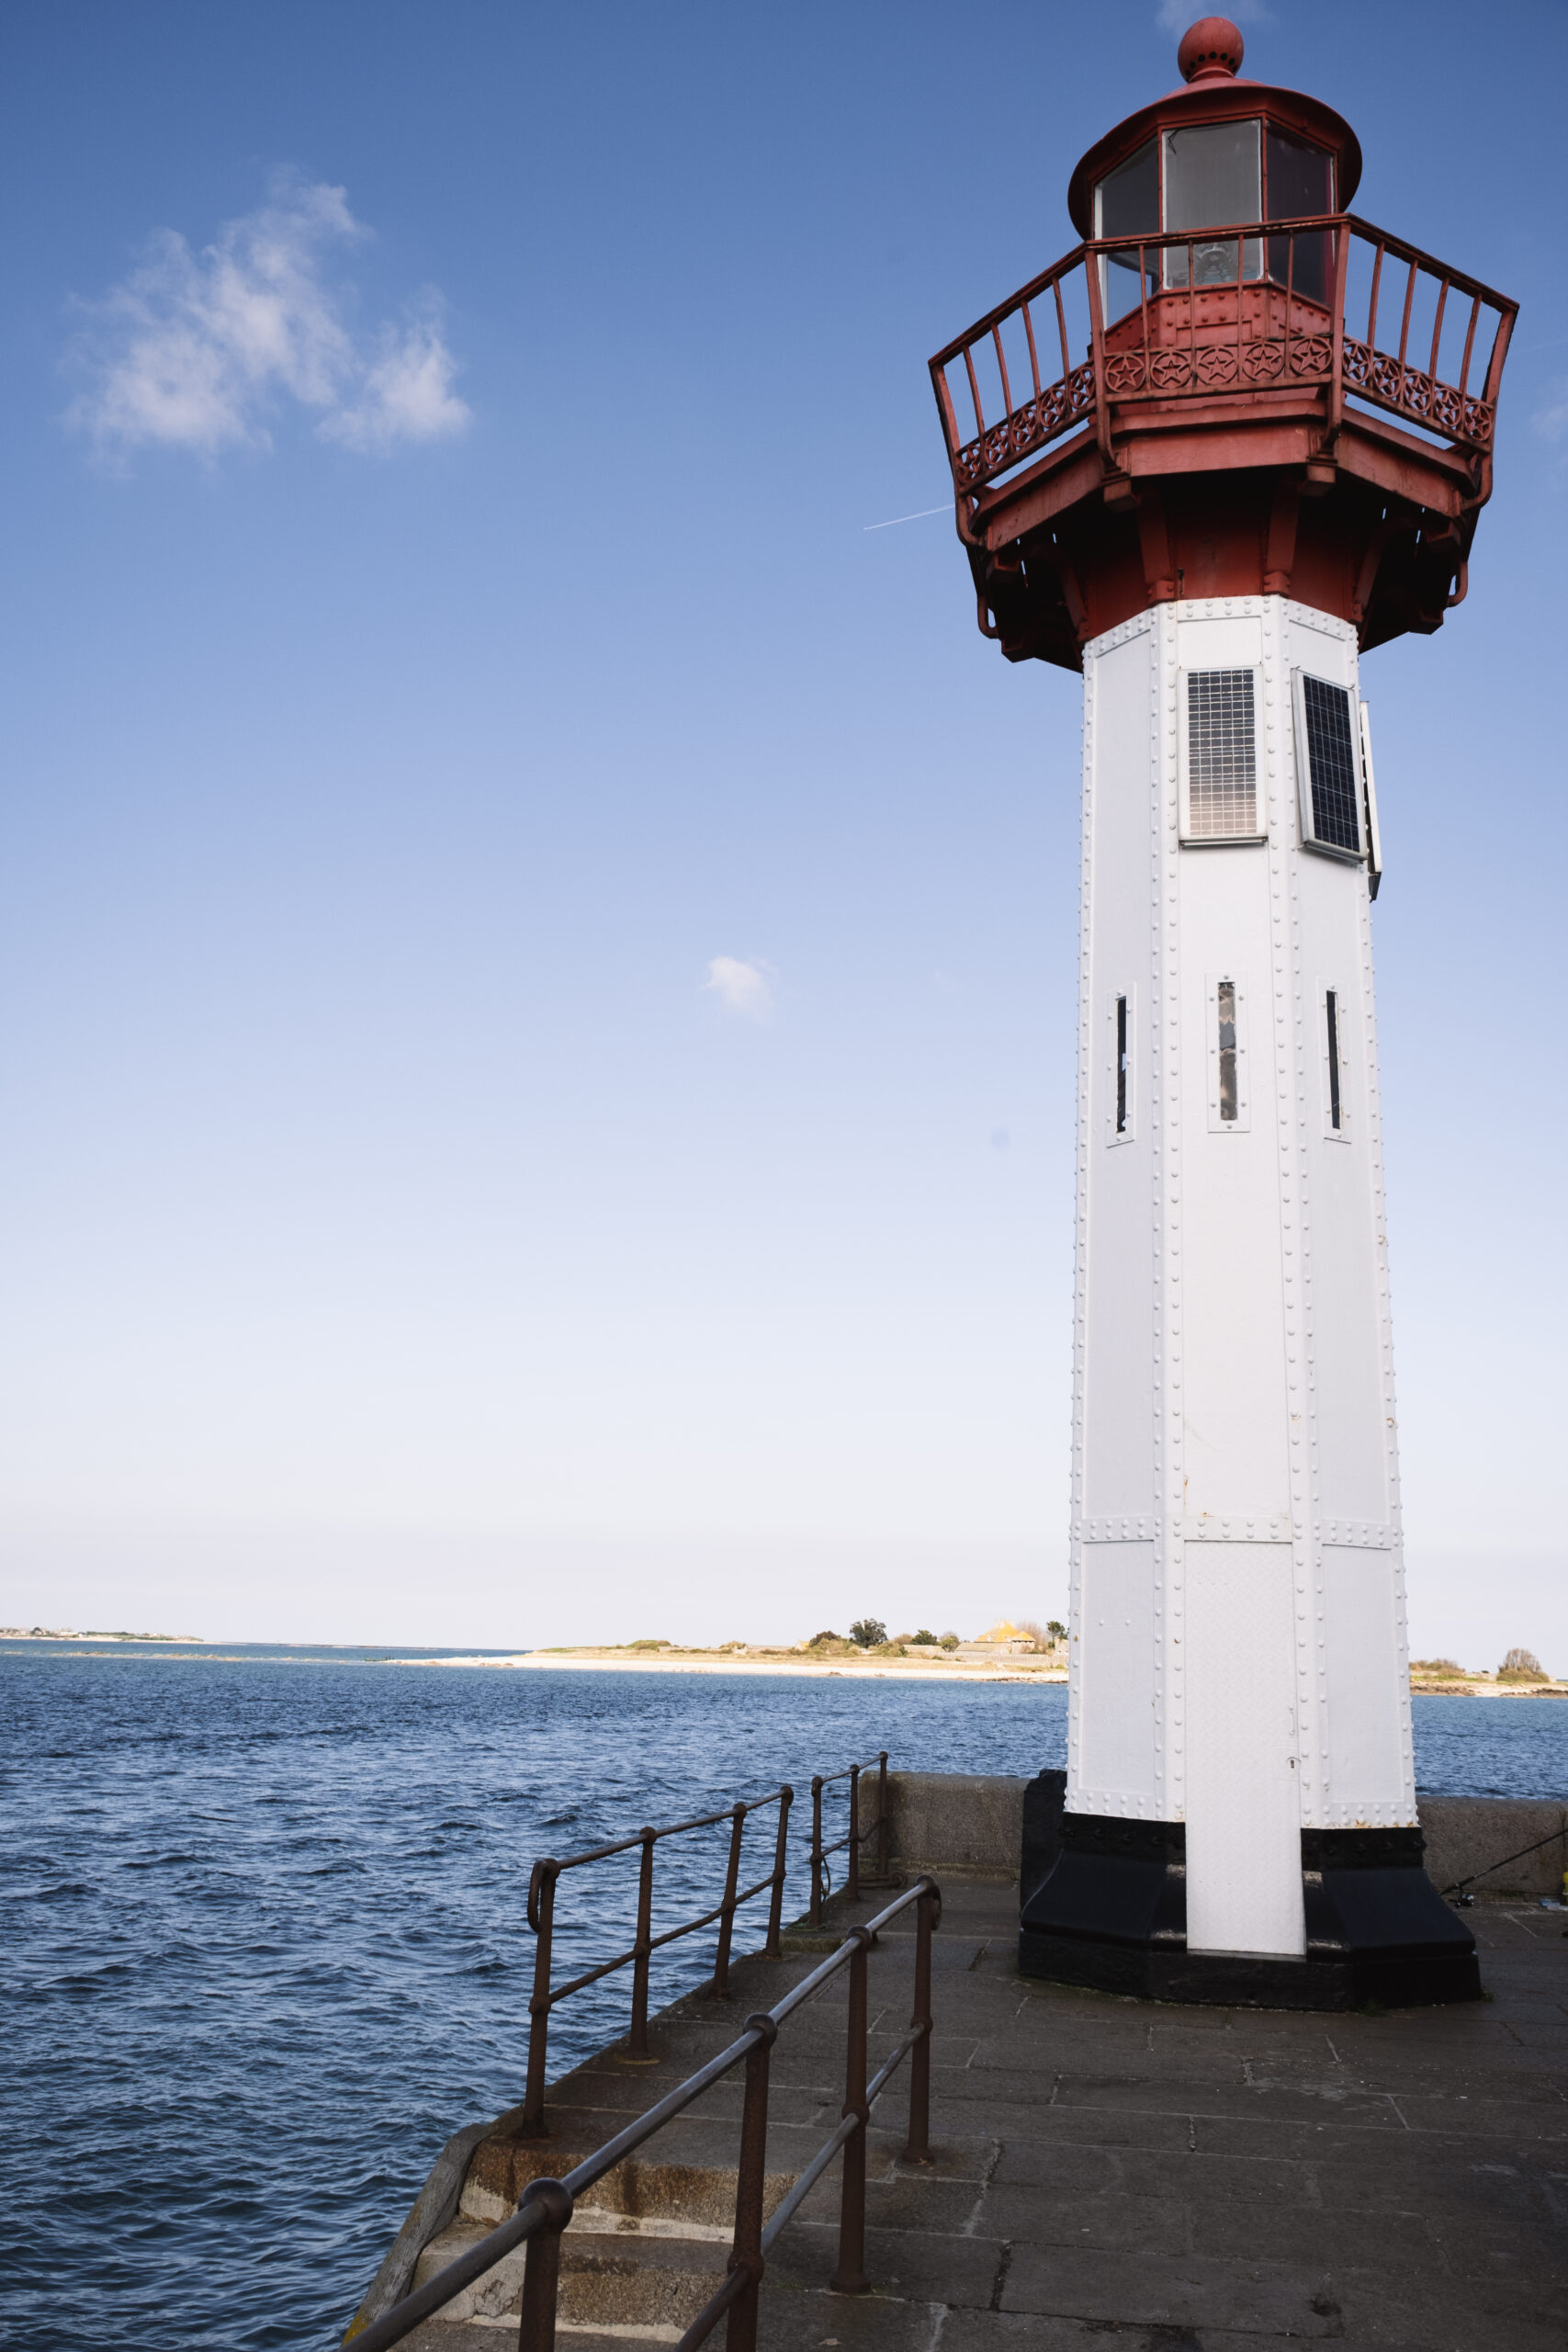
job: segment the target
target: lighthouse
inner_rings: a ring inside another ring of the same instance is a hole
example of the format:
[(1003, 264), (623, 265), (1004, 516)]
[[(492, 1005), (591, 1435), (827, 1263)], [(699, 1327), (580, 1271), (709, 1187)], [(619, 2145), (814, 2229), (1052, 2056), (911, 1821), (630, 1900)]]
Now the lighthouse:
[(1061, 1817), (1037, 1830), (1021, 1892), (1021, 1964), (1027, 1973), (1167, 1998), (1324, 2007), (1469, 1999), (1480, 1991), (1472, 1939), (1425, 1876), (1413, 1770), (1372, 959), (1382, 852), (1362, 656), (1401, 633), (1434, 634), (1466, 593), (1474, 528), (1490, 492), (1500, 378), (1516, 304), (1350, 211), (1362, 161), (1349, 123), (1317, 98), (1245, 78), (1235, 26), (1205, 17), (1179, 43), (1180, 85), (1107, 132), (1076, 167), (1066, 199), (1081, 243), (937, 355), (931, 366), (980, 628), (1010, 662), (1039, 660), (1082, 673), (1083, 730), (1068, 1758)]

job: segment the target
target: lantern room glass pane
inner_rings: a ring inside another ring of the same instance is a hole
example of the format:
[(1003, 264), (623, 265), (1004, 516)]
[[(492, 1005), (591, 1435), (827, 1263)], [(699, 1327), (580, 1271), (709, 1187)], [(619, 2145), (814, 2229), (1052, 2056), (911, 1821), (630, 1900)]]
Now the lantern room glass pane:
[[(1159, 227), (1158, 157), (1156, 141), (1151, 139), (1095, 187), (1095, 235), (1100, 238), (1157, 233)], [(1121, 315), (1141, 300), (1138, 249), (1134, 247), (1101, 257), (1101, 299), (1107, 319)], [(1151, 292), (1155, 287), (1156, 255), (1145, 257)]]
[[(1260, 119), (1251, 119), (1167, 131), (1164, 135), (1164, 225), (1167, 231), (1212, 228), (1231, 223), (1251, 223), (1262, 218)], [(1198, 240), (1191, 250), (1192, 281), (1196, 286), (1235, 284), (1237, 277), (1237, 240)], [(1166, 251), (1165, 279), (1168, 287), (1188, 285), (1189, 249), (1175, 246)], [(1241, 275), (1248, 280), (1262, 276), (1262, 239), (1248, 239), (1241, 253)]]
[[(1267, 206), (1265, 216), (1269, 220), (1289, 220), (1324, 215), (1334, 209), (1333, 160), (1328, 152), (1290, 136), (1269, 125), (1266, 140)], [(1326, 305), (1328, 296), (1330, 240), (1326, 232), (1291, 237), (1273, 237), (1269, 240), (1269, 276), (1308, 300)]]

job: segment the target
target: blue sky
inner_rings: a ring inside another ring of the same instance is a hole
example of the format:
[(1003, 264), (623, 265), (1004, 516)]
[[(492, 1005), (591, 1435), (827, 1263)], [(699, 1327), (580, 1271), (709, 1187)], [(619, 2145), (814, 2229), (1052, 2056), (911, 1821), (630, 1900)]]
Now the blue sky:
[[(102, 4), (36, 0), (7, 11), (0, 66), (9, 333), (1, 356), (6, 771), (0, 862), (0, 1484), (7, 1619), (269, 1637), (508, 1644), (640, 1634), (796, 1637), (863, 1611), (944, 1628), (1064, 1606), (1079, 687), (1065, 672), (1007, 666), (977, 635), (961, 554), (941, 506), (946, 474), (923, 361), (942, 341), (1069, 245), (1066, 179), (1091, 139), (1173, 81), (1178, 16), (1151, 5), (793, 7)], [(1368, 156), (1358, 210), (1522, 299), (1497, 473), (1461, 610), (1368, 661), (1388, 874), (1375, 914), (1414, 1642), (1483, 1664), (1518, 1640), (1568, 1668), (1562, 1544), (1562, 589), (1568, 396), (1559, 121), (1568, 18), (1561, 6), (1291, 6), (1246, 12), (1249, 73), (1314, 90), (1350, 116)]]

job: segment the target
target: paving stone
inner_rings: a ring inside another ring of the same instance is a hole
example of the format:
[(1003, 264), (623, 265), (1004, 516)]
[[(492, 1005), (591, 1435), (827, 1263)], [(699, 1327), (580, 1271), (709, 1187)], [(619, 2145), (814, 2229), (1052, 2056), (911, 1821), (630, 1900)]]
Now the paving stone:
[(1047, 2314), (987, 2311), (951, 2313), (940, 2339), (941, 2352), (1203, 2352), (1199, 2338), (1189, 2331), (1127, 2326)]
[(1175, 2153), (1135, 2149), (1120, 2152), (1115, 2158), (1122, 2187), (1130, 2194), (1172, 2197), (1203, 2204), (1319, 2208), (1322, 2203), (1314, 2167), (1298, 2160), (1263, 2155), (1238, 2156), (1199, 2152), (1189, 2148)]
[(1143, 2253), (1185, 2253), (1192, 2247), (1191, 2220), (1188, 2207), (1179, 2199), (1117, 2193), (1070, 2194), (1006, 2184), (990, 2188), (980, 2199), (975, 2223), (976, 2233), (1018, 2244)]
[(1001, 2308), (1149, 2325), (1225, 2328), (1256, 2334), (1318, 2338), (1340, 2332), (1331, 2324), (1339, 2316), (1325, 2268), (1195, 2256), (1128, 2255), (1112, 2257), (1089, 2252), (1015, 2245), (1002, 2290)]
[[(1004, 2247), (998, 2243), (956, 2233), (948, 2235), (924, 2231), (903, 2232), (867, 2228), (864, 2267), (876, 2290), (913, 2301), (943, 2302), (955, 2307), (989, 2307), (1004, 2266)], [(769, 2281), (818, 2289), (829, 2279), (837, 2260), (838, 2234), (836, 2224), (796, 2222), (783, 2233), (769, 2258)]]

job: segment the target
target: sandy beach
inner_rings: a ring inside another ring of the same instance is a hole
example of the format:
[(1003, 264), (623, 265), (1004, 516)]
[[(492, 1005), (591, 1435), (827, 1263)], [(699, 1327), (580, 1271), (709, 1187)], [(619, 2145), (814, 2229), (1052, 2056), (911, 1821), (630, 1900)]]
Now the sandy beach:
[(932, 1680), (987, 1683), (1066, 1682), (1066, 1668), (1018, 1657), (994, 1662), (939, 1662), (928, 1659), (816, 1657), (804, 1654), (780, 1657), (737, 1657), (704, 1651), (634, 1655), (615, 1650), (549, 1651), (389, 1659), (390, 1665), (573, 1671), (607, 1670), (646, 1674), (690, 1674), (832, 1679)]

